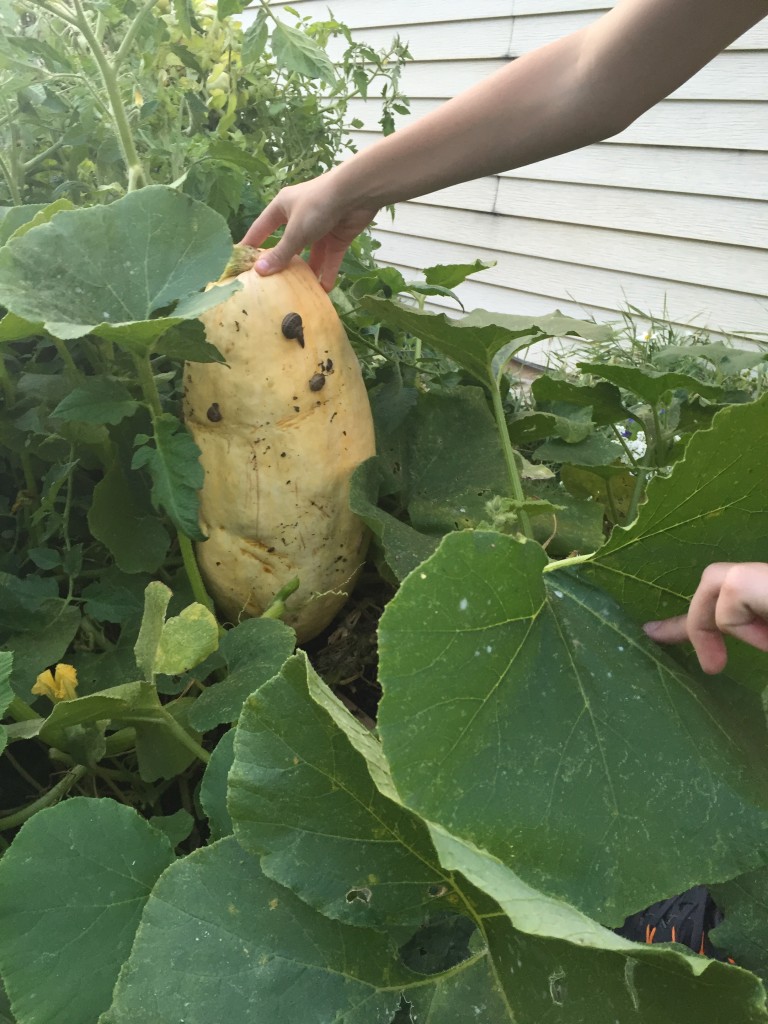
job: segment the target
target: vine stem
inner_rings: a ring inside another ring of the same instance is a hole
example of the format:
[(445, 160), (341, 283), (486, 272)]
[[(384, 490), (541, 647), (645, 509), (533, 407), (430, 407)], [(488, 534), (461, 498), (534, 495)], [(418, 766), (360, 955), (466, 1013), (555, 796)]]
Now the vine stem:
[(182, 532), (178, 530), (178, 540), (185, 570), (188, 578), (196, 601), (206, 607), (214, 616), (215, 612), (213, 601), (206, 589), (201, 576), (190, 538)]
[[(514, 499), (521, 503), (525, 501), (525, 497), (515, 455), (504, 414), (501, 393), (497, 379), (491, 371), (490, 378), (490, 384), (495, 418), (502, 445)], [(518, 514), (524, 535), (529, 539), (533, 539), (533, 534), (528, 514), (521, 508)]]
[[(196, 601), (204, 606), (215, 615), (214, 604), (207, 592), (198, 567), (190, 538), (177, 528), (177, 535), (185, 571)], [(134, 360), (143, 394), (150, 411), (154, 428), (156, 419), (162, 415), (162, 407), (160, 397), (152, 371), (149, 354), (134, 355)]]
[(163, 723), (171, 734), (200, 760), (206, 764), (210, 761), (210, 753), (197, 743), (176, 720), (170, 712), (164, 710), (162, 715)]
[(37, 800), (16, 812), (0, 819), (0, 830), (6, 830), (14, 828), (22, 824), (39, 811), (55, 804), (75, 785), (80, 781), (87, 772), (87, 768), (81, 765), (75, 765), (54, 787)]
[(137, 152), (126, 110), (121, 97), (116, 69), (109, 61), (89, 23), (80, 0), (73, 0), (77, 14), (76, 24), (86, 40), (98, 67), (109, 98), (113, 116), (128, 172), (128, 192), (133, 191), (148, 184), (149, 180)]

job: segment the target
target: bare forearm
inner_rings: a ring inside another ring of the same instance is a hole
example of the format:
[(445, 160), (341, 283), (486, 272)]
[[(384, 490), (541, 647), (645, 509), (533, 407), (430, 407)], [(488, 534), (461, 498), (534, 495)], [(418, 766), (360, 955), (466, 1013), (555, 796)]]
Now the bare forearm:
[(722, 0), (623, 0), (616, 8), (590, 26), (524, 56), (442, 106), (438, 110), (363, 151), (333, 173), (346, 196), (374, 208), (407, 199), (463, 181), (530, 164), (615, 135), (683, 83), (767, 11), (766, 0), (732, 0), (731, 10), (722, 15)]

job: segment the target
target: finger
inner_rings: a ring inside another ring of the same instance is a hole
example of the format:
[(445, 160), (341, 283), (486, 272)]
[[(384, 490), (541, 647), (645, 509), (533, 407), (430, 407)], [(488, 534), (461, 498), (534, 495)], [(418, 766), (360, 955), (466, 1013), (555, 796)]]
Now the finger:
[(768, 565), (764, 563), (742, 563), (730, 566), (723, 581), (715, 610), (716, 624), (720, 630), (762, 650), (768, 649)]
[(239, 244), (247, 245), (257, 248), (278, 228), (287, 222), (287, 216), (284, 210), (277, 200), (273, 200), (254, 221)]
[(332, 235), (326, 235), (313, 247), (310, 257), (309, 264), (326, 292), (330, 292), (333, 288), (336, 280), (345, 254), (349, 246), (348, 242), (343, 241)]
[(643, 627), (646, 634), (656, 642), (664, 644), (674, 644), (688, 641), (687, 620), (686, 614), (664, 620), (647, 622)]

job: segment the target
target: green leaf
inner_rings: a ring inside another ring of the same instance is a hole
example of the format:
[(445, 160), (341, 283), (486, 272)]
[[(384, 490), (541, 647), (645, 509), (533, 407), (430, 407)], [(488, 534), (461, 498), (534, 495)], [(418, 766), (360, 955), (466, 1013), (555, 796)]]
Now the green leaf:
[[(138, 353), (147, 353), (160, 336), (171, 327), (222, 301), (233, 289), (229, 286), (190, 296), (221, 274), (231, 253), (231, 241), (225, 221), (211, 209), (168, 187), (154, 186), (129, 193), (112, 204), (61, 212), (51, 220), (0, 248), (0, 302), (17, 315), (34, 323), (43, 322), (48, 331), (61, 339), (72, 339), (93, 332)], [(153, 315), (180, 301), (173, 313), (152, 320)]]
[(602, 377), (621, 388), (627, 390), (652, 406), (659, 406), (665, 396), (677, 389), (685, 389), (690, 393), (714, 400), (724, 394), (721, 387), (704, 383), (689, 375), (671, 372), (667, 373), (645, 369), (609, 364), (581, 362), (577, 364), (583, 372)]
[[(678, 1024), (707, 1020), (707, 1024), (727, 1024), (735, 1019), (756, 1024), (767, 1019), (764, 989), (752, 975), (670, 945), (638, 944), (620, 938), (566, 905), (546, 897), (525, 885), (514, 873), (487, 854), (432, 827), (432, 837), (445, 868), (460, 871), (472, 884), (495, 897), (504, 913), (488, 914), (484, 929), (495, 971), (516, 1024), (539, 1024), (542, 1020), (571, 1024), (612, 1024), (641, 1020)], [(595, 988), (595, 978), (599, 977), (598, 995)]]
[(707, 343), (666, 347), (654, 355), (654, 362), (660, 365), (678, 363), (700, 358), (714, 365), (718, 372), (726, 376), (734, 375), (757, 366), (768, 358), (767, 354), (759, 351), (738, 349), (721, 342), (707, 342)]
[[(78, 1024), (96, 1024), (99, 1014), (108, 1007), (120, 967), (130, 951), (144, 903), (158, 877), (174, 858), (167, 840), (132, 809), (109, 799), (74, 798), (37, 814), (24, 825), (0, 864), (0, 912), (4, 925), (0, 933), (0, 969), (18, 1024), (50, 1024), (54, 1021), (76, 1020)], [(82, 966), (87, 964), (87, 984), (83, 976)]]
[(268, 38), (269, 32), (266, 18), (257, 16), (256, 21), (247, 29), (243, 37), (242, 54), (243, 67), (253, 68), (260, 60), (264, 52)]
[(250, 0), (217, 0), (217, 7), (216, 9), (217, 17), (222, 20), (232, 15), (239, 14), (248, 6)]
[(221, 640), (220, 650), (227, 660), (228, 673), (224, 679), (209, 686), (197, 698), (189, 714), (190, 723), (202, 732), (221, 724), (236, 721), (247, 697), (279, 672), (282, 665), (293, 652), (295, 645), (295, 632), (281, 621), (262, 618), (254, 618), (244, 621), (224, 634)]
[(289, 26), (277, 19), (271, 37), (272, 52), (279, 66), (289, 72), (294, 72), (313, 79), (319, 79), (331, 86), (337, 85), (337, 77), (333, 63), (324, 50), (301, 30)]
[(38, 213), (46, 209), (46, 204), (33, 204), (11, 207), (0, 207), (0, 246), (5, 245), (18, 229), (31, 222)]
[(727, 951), (737, 964), (757, 974), (764, 982), (768, 984), (768, 868), (762, 867), (757, 870), (711, 888), (712, 895), (725, 917), (725, 921), (710, 933), (710, 938), (715, 946)]
[(590, 407), (576, 410), (568, 416), (546, 412), (525, 410), (516, 414), (508, 420), (509, 434), (513, 444), (520, 445), (543, 437), (554, 438), (561, 438), (569, 444), (574, 444), (585, 440), (594, 430)]
[[(715, 415), (711, 429), (698, 431), (689, 441), (684, 458), (676, 463), (669, 477), (656, 477), (649, 483), (646, 502), (640, 507), (638, 518), (629, 528), (616, 529), (595, 560), (582, 573), (615, 597), (639, 623), (684, 614), (706, 566), (715, 561), (749, 562), (766, 560), (765, 531), (760, 525), (766, 517), (765, 462), (763, 446), (755, 441), (768, 436), (768, 395), (757, 402), (728, 408)], [(729, 659), (726, 675), (755, 690), (762, 690), (768, 677), (768, 655), (726, 637)], [(698, 664), (687, 647), (681, 651), (669, 647), (670, 654), (692, 668)]]
[(577, 384), (545, 374), (532, 381), (531, 389), (538, 407), (548, 413), (553, 403), (566, 403), (577, 406), (591, 408), (591, 420), (598, 426), (625, 421), (630, 415), (622, 404), (620, 391), (616, 386), (603, 380), (593, 385)]
[[(619, 924), (627, 914), (698, 882), (725, 879), (759, 864), (768, 833), (766, 730), (757, 700), (745, 690), (723, 696), (717, 686), (696, 683), (644, 635), (609, 596), (563, 569), (543, 574), (547, 555), (536, 545), (489, 532), (463, 532), (446, 536), (435, 554), (408, 577), (382, 617), (379, 629), (380, 676), (384, 692), (377, 723), (396, 788), (409, 809), (492, 854), (541, 891), (565, 900), (606, 923)], [(702, 825), (718, 842), (702, 842)], [(669, 842), (669, 821), (675, 821), (675, 842)]]
[[(622, 446), (601, 434), (595, 434), (577, 443), (570, 443), (557, 439), (547, 441), (535, 450), (531, 457), (541, 461), (555, 463), (563, 463), (580, 466), (610, 466), (618, 462), (624, 453)], [(622, 467), (616, 466), (617, 472), (623, 471)]]
[(35, 700), (30, 693), (38, 674), (63, 659), (79, 629), (82, 617), (79, 609), (60, 600), (48, 605), (50, 617), (45, 625), (27, 632), (10, 635), (4, 641), (4, 646), (14, 653), (12, 683), (15, 693), (26, 701)]
[(151, 825), (166, 836), (174, 849), (189, 837), (195, 825), (195, 819), (189, 812), (182, 808), (170, 815), (154, 816), (149, 819)]
[(542, 544), (547, 544), (547, 553), (554, 558), (564, 558), (574, 553), (586, 553), (596, 551), (605, 541), (603, 530), (603, 506), (596, 501), (575, 497), (553, 480), (526, 484), (525, 491), (531, 495), (559, 506), (553, 518), (532, 521), (535, 539)]
[[(322, 685), (303, 652), (288, 660), (278, 675), (246, 700), (236, 729), (235, 760), (229, 775), (228, 805), (236, 837), (244, 848), (260, 856), (262, 871), (330, 918), (370, 927), (419, 925), (432, 906), (442, 903), (432, 893), (439, 890), (446, 895), (452, 891), (450, 878), (434, 868), (434, 854), (424, 825), (378, 792), (359, 753), (347, 742), (332, 719), (308, 696), (308, 678), (312, 678), (316, 688)], [(322, 871), (307, 871), (307, 865), (323, 865)]]
[(106, 547), (115, 559), (118, 568), (127, 573), (154, 572), (163, 564), (170, 544), (170, 538), (164, 526), (152, 509), (144, 488), (134, 473), (132, 482), (128, 480), (119, 464), (114, 464), (94, 489), (88, 516), (88, 525), (92, 535)]
[[(42, 224), (48, 223), (56, 214), (65, 210), (71, 210), (75, 208), (73, 203), (64, 197), (53, 202), (36, 211), (30, 219), (26, 220), (16, 228), (11, 236), (12, 239), (17, 239), (26, 234), (29, 230)], [(31, 211), (34, 207), (20, 207), (21, 210)], [(3, 223), (4, 227), (7, 222), (8, 217)]]
[(356, 468), (351, 478), (349, 502), (351, 510), (362, 519), (381, 543), (386, 563), (399, 581), (403, 578), (434, 551), (440, 538), (424, 535), (377, 506), (379, 488), (383, 475), (378, 458), (372, 457)]
[(493, 267), (496, 265), (496, 261), (489, 261), (477, 260), (470, 264), (435, 265), (424, 270), (424, 276), (427, 284), (452, 289), (465, 281), (467, 277)]
[(155, 347), (155, 351), (171, 358), (187, 361), (210, 363), (225, 363), (224, 358), (215, 346), (208, 342), (205, 335), (205, 328), (201, 321), (195, 320), (188, 320), (173, 327), (160, 338)]
[(487, 1021), (512, 1023), (512, 1017), (498, 1017), (498, 999), (479, 998), (493, 982), (484, 956), (460, 965), (457, 974), (426, 979), (401, 965), (385, 936), (371, 930), (350, 926), (324, 917), (261, 873), (256, 859), (247, 855), (233, 838), (225, 838), (176, 862), (163, 875), (149, 898), (131, 955), (115, 989), (113, 1006), (103, 1016), (99, 1024), (156, 1024), (160, 1021), (184, 1020), (185, 1024), (210, 1024), (211, 1020), (272, 1024), (276, 1021), (301, 1021), (305, 1024), (368, 1024), (391, 1021), (399, 1005), (401, 987), (411, 1001), (410, 985), (423, 1005), (427, 992), (442, 1010), (429, 1016), (430, 1024), (456, 1024), (457, 1019), (473, 1020), (472, 1006), (489, 1005)]
[(510, 484), (497, 428), (483, 391), (478, 388), (466, 386), (446, 394), (430, 393), (422, 395), (414, 411), (404, 425), (410, 436), (406, 498), (410, 520), (415, 529), (425, 533), (441, 533), (485, 519), (485, 504), (495, 494), (508, 494)]
[(147, 467), (152, 479), (152, 501), (155, 508), (166, 512), (176, 527), (192, 539), (205, 540), (198, 523), (199, 498), (198, 493), (204, 482), (204, 471), (199, 459), (200, 451), (191, 436), (176, 417), (164, 412), (154, 419), (154, 448), (144, 443), (135, 451), (132, 462), (132, 469)]
[(445, 315), (418, 311), (395, 301), (380, 299), (369, 296), (362, 299), (361, 306), (368, 312), (389, 325), (409, 332), (457, 363), (485, 386), (493, 375), (494, 357), (504, 349), (507, 357), (541, 339), (574, 334), (595, 340), (602, 340), (610, 334), (608, 329), (564, 316), (558, 312), (537, 318), (491, 313), (481, 309), (474, 310), (462, 318), (450, 318)]
[(12, 313), (8, 313), (0, 319), (0, 343), (11, 342), (21, 340), (44, 333), (44, 328), (39, 324), (34, 324)]
[(104, 376), (96, 378), (88, 378), (78, 387), (73, 390), (56, 406), (51, 415), (62, 420), (115, 425), (138, 410), (140, 404), (131, 398), (130, 394), (122, 383)]
[[(4, 716), (6, 711), (14, 699), (14, 694), (10, 684), (10, 680), (13, 662), (13, 656), (12, 652), (4, 651), (0, 651), (0, 720)], [(4, 750), (7, 742), (7, 734), (5, 729), (0, 724), (0, 754)]]
[(201, 782), (199, 795), (202, 808), (208, 820), (212, 842), (233, 833), (233, 824), (227, 808), (227, 796), (228, 774), (234, 761), (234, 745), (235, 729), (230, 729), (221, 738), (212, 753)]

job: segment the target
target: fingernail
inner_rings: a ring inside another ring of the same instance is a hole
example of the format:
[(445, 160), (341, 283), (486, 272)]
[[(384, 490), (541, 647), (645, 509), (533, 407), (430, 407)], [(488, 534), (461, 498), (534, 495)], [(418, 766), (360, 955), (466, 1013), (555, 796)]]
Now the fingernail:
[(270, 273), (277, 269), (277, 264), (271, 257), (261, 257), (254, 265), (255, 269), (260, 273)]
[(647, 635), (652, 635), (657, 632), (658, 628), (662, 623), (658, 621), (651, 621), (644, 624), (642, 628)]

